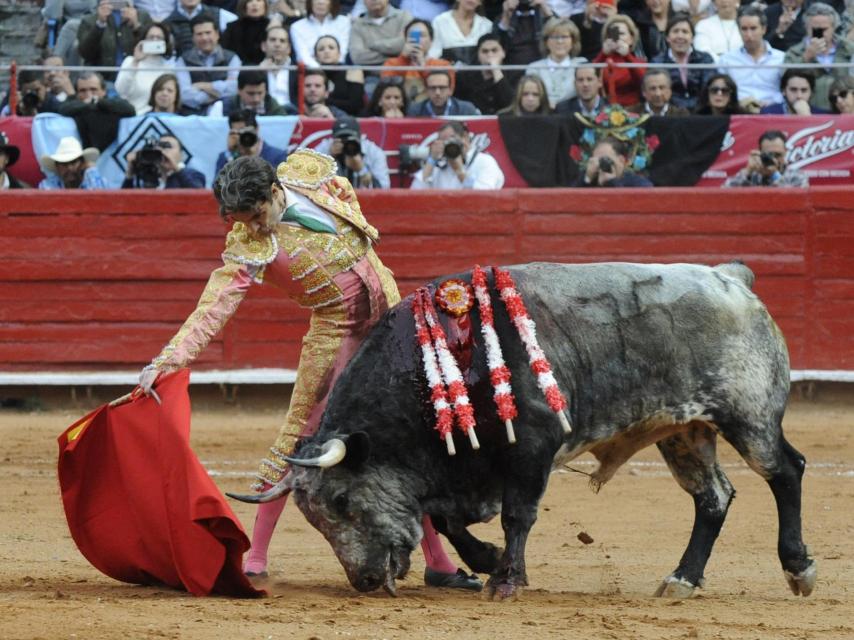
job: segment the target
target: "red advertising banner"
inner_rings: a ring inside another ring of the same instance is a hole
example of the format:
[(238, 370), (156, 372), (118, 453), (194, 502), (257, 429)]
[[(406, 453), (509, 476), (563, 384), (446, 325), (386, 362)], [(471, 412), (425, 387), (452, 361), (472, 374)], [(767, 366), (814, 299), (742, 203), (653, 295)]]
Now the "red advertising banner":
[(38, 162), (34, 155), (32, 143), (32, 118), (26, 117), (9, 116), (0, 118), (0, 130), (8, 136), (10, 144), (19, 148), (20, 152), (19, 160), (9, 170), (9, 174), (35, 188), (43, 177), (42, 173), (39, 168)]
[(797, 169), (807, 174), (811, 186), (854, 184), (854, 115), (827, 114), (808, 116), (735, 116), (731, 118), (729, 130), (723, 142), (720, 154), (712, 165), (704, 174), (697, 186), (717, 186), (746, 166), (749, 151), (758, 148), (758, 139), (764, 131), (779, 130), (788, 135), (786, 159), (789, 167)]
[[(390, 170), (392, 187), (408, 187), (411, 182), (411, 175), (419, 167), (400, 167), (400, 145), (419, 146), (426, 150), (434, 139), (441, 124), (440, 120), (419, 118), (395, 119), (366, 118), (359, 121), (362, 134), (386, 151)], [(472, 135), (472, 144), (496, 159), (505, 176), (504, 188), (527, 187), (526, 183), (513, 166), (501, 135), (497, 117), (488, 117), (467, 118), (466, 123)], [(331, 120), (302, 118), (291, 138), (291, 145), (314, 148), (323, 140), (331, 136)]]

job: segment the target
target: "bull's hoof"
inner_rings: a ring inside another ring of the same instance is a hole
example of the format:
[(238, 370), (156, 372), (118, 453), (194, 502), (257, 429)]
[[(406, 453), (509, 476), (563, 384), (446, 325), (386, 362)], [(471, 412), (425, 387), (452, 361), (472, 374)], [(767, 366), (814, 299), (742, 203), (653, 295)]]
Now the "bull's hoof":
[(500, 583), (498, 584), (488, 583), (488, 593), (490, 600), (497, 600), (502, 601), (511, 600), (515, 600), (519, 598), (522, 592), (522, 587), (508, 583)]
[(817, 577), (817, 566), (814, 560), (810, 560), (809, 564), (805, 570), (798, 574), (794, 574), (784, 570), (784, 575), (789, 586), (794, 595), (809, 596), (814, 589)]
[(680, 599), (684, 599), (692, 597), (697, 585), (692, 584), (686, 580), (671, 575), (664, 579), (655, 592), (653, 596), (658, 597)]

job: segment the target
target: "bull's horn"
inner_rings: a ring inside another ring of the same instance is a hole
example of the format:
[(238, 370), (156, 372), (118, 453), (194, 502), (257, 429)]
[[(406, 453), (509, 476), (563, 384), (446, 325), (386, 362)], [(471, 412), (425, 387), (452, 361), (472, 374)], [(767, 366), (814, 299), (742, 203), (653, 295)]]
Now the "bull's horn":
[(236, 494), (225, 492), (228, 497), (244, 502), (255, 504), (271, 502), (281, 497), (292, 490), (292, 482), (293, 474), (289, 473), (275, 485), (265, 491), (252, 494)]
[(297, 466), (327, 468), (334, 466), (342, 461), (346, 454), (346, 445), (344, 441), (337, 438), (333, 438), (323, 444), (321, 456), (309, 459), (303, 459), (287, 457), (284, 459), (291, 464)]

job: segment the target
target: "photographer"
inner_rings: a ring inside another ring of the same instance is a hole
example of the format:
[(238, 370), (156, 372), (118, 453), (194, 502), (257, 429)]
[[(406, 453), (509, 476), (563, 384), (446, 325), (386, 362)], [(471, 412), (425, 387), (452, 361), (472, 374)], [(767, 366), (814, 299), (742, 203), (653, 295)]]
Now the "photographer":
[(413, 177), (411, 189), (461, 189), (494, 190), (500, 189), (504, 183), (504, 176), (497, 162), (492, 156), (473, 147), (471, 143), (471, 136), (465, 123), (457, 120), (444, 123), (438, 131), (436, 139), (431, 142), (428, 156), (422, 167)]
[(337, 119), (332, 128), (332, 137), (324, 140), (317, 146), (316, 150), (334, 157), (338, 166), (337, 175), (347, 178), (355, 188), (390, 188), (390, 177), (385, 152), (376, 144), (362, 135), (357, 120), (349, 115)]
[(274, 167), (285, 161), (287, 155), (286, 151), (268, 144), (260, 137), (260, 130), (255, 112), (250, 109), (241, 109), (228, 113), (229, 130), (227, 140), (227, 149), (218, 156), (216, 164), (216, 174), (228, 162), (238, 157), (245, 156), (260, 156)]
[(726, 180), (722, 187), (764, 186), (805, 188), (809, 186), (808, 176), (797, 170), (788, 168), (786, 158), (786, 134), (778, 130), (768, 130), (761, 135), (758, 142), (759, 148), (751, 151), (749, 155), (747, 165), (735, 175)]
[(186, 167), (182, 159), (182, 149), (178, 139), (170, 135), (162, 135), (159, 140), (147, 139), (144, 146), (139, 150), (130, 152), (127, 156), (128, 163), (125, 180), (122, 185), (122, 189), (137, 188), (158, 189), (205, 188), (205, 178), (202, 172)]
[(630, 150), (628, 144), (616, 138), (608, 136), (597, 142), (587, 163), (585, 172), (579, 179), (575, 186), (580, 187), (653, 187), (652, 183), (646, 178), (628, 170)]
[[(18, 85), (17, 104), (16, 110), (18, 116), (34, 116), (39, 113), (48, 112), (56, 112), (61, 104), (55, 97), (48, 93), (48, 88), (44, 82), (42, 73), (34, 70), (23, 70), (18, 72), (17, 81)], [(9, 103), (5, 103), (0, 114), (4, 116), (10, 115), (10, 107)]]

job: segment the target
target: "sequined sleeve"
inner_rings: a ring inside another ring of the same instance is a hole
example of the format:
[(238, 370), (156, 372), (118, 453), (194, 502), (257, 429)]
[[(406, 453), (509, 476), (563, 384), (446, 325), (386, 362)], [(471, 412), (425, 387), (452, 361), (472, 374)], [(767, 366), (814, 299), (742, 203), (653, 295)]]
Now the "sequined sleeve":
[(177, 370), (190, 364), (224, 326), (235, 312), (256, 275), (257, 268), (232, 262), (227, 262), (212, 273), (195, 309), (172, 339), (157, 357), (152, 361), (152, 365), (165, 372)]

